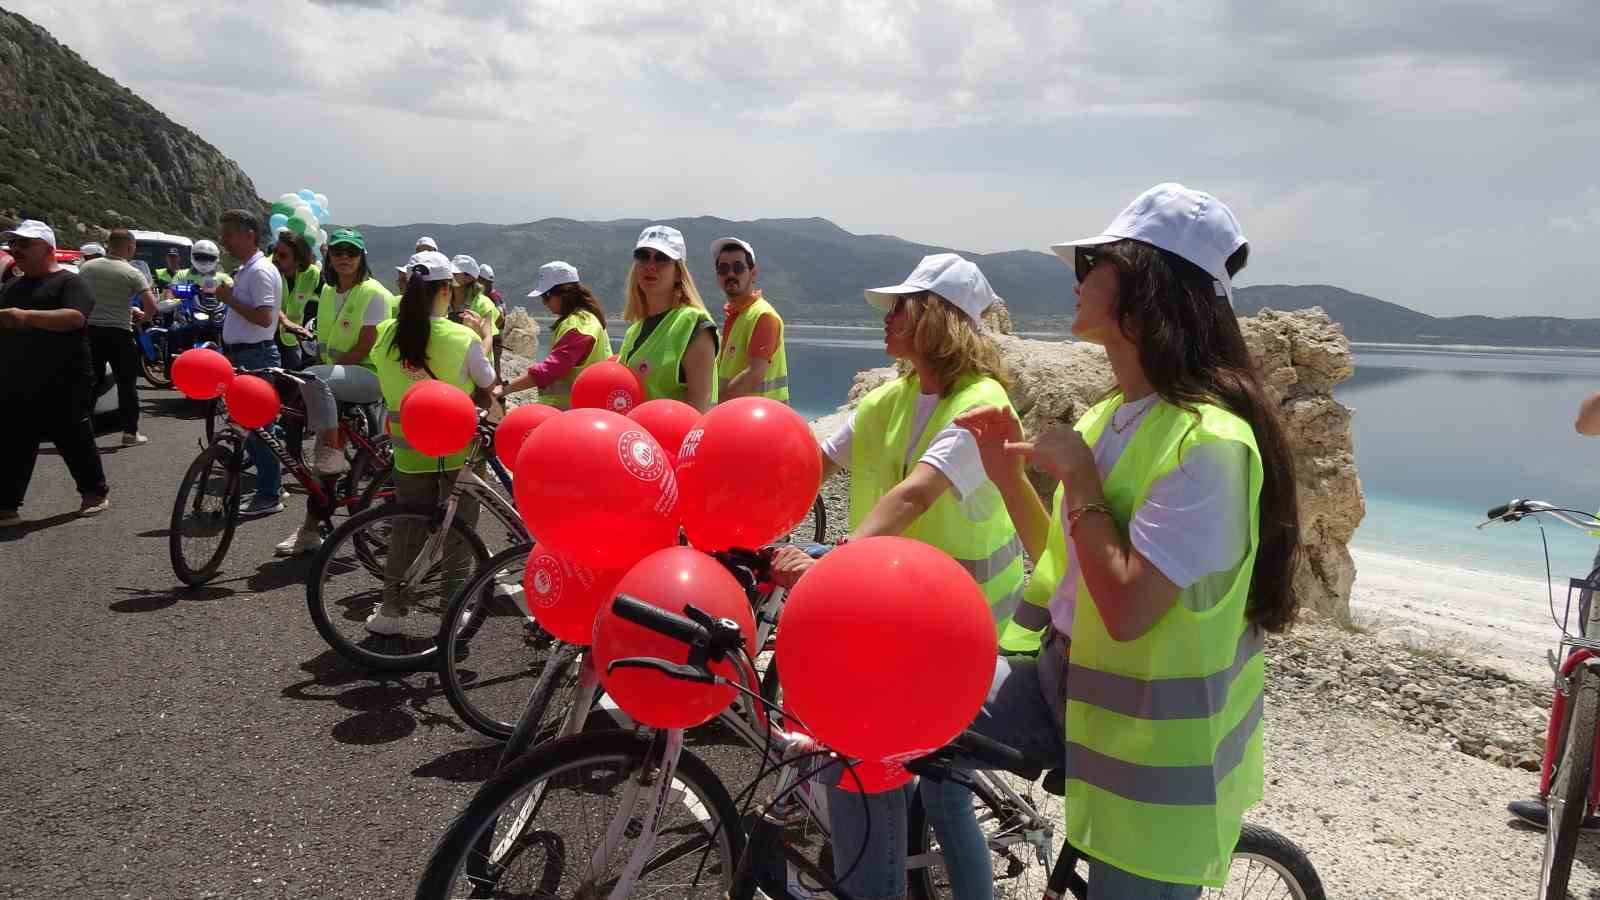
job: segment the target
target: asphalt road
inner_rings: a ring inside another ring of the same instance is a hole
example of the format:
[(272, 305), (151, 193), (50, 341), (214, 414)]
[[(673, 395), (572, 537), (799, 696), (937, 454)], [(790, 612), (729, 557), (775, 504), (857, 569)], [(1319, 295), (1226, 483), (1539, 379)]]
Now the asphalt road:
[(48, 449), (39, 460), (19, 527), (0, 528), (0, 615), (8, 622), (7, 689), (0, 717), (0, 897), (409, 897), (433, 842), (494, 766), (499, 747), (457, 722), (432, 673), (380, 678), (346, 663), (323, 643), (307, 616), (303, 586), (308, 560), (274, 561), (272, 547), (297, 525), (304, 500), (291, 495), (286, 513), (242, 523), (219, 577), (201, 589), (182, 588), (169, 567), (166, 527), (179, 478), (199, 449), (202, 425), (176, 393), (140, 387), (149, 445), (123, 449), (115, 432), (100, 438), (113, 506), (97, 519), (76, 519), (77, 495), (61, 460)]

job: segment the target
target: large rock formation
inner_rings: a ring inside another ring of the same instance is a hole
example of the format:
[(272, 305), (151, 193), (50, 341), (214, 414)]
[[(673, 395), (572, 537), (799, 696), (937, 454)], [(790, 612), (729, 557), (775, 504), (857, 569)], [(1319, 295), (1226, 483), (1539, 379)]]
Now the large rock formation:
[(513, 307), (506, 313), (506, 323), (503, 333), (503, 343), (506, 350), (527, 359), (534, 359), (537, 355), (537, 339), (541, 329), (540, 324), (530, 316), (527, 310), (519, 307)]
[(162, 230), (190, 235), (213, 233), (219, 214), (227, 208), (261, 209), (261, 202), (251, 181), (237, 165), (208, 143), (96, 69), (29, 20), (6, 10), (0, 10), (0, 137), (0, 216), (15, 219), (24, 215), (49, 221), (64, 246), (100, 239), (104, 230), (117, 226)]
[[(1364, 502), (1354, 460), (1349, 409), (1332, 398), (1333, 387), (1354, 373), (1349, 345), (1339, 326), (1318, 308), (1285, 313), (1268, 310), (1239, 321), (1254, 363), (1262, 373), (1271, 400), (1276, 403), (1295, 458), (1304, 558), (1294, 584), (1304, 609), (1331, 617), (1346, 615), (1355, 569), (1347, 546), (1364, 515)], [(1103, 349), (1093, 344), (1029, 340), (1012, 336), (998, 325), (1008, 319), (994, 311), (986, 315), (1014, 381), (1011, 398), (1029, 435), (1059, 423), (1072, 423), (1114, 383)], [(840, 412), (814, 423), (818, 434), (830, 433), (864, 393), (895, 376), (892, 368), (878, 368), (859, 373)], [(1041, 495), (1049, 498), (1056, 484), (1047, 474), (1036, 471), (1030, 473)]]

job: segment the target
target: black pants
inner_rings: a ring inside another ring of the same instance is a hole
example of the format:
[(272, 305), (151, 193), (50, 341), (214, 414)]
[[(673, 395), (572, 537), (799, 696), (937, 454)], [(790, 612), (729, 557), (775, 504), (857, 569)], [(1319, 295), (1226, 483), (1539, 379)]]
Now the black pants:
[(92, 359), (92, 383), (97, 380), (105, 365), (109, 364), (116, 382), (120, 417), (123, 431), (130, 434), (137, 432), (140, 412), (136, 383), (140, 370), (140, 350), (132, 332), (110, 327), (92, 326), (88, 328)]
[(41, 443), (48, 441), (54, 443), (71, 474), (81, 495), (99, 497), (108, 494), (108, 489), (89, 414), (91, 389), (86, 377), (65, 379), (75, 383), (42, 385), (38, 393), (0, 395), (0, 415), (8, 424), (0, 430), (0, 510), (20, 509), (32, 476)]

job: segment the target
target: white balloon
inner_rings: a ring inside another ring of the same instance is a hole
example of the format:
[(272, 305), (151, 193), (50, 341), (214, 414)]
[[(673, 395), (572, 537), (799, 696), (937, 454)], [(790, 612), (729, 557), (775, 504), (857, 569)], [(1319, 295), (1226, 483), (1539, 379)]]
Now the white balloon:
[(315, 201), (325, 209), (328, 209), (328, 200), (325, 194), (320, 193), (316, 193), (314, 197)]

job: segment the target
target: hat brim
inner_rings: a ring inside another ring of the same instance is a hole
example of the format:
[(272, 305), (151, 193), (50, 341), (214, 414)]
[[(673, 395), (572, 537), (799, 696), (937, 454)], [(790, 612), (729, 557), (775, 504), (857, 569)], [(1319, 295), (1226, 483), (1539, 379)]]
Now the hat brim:
[(667, 256), (674, 261), (682, 261), (683, 254), (665, 243), (652, 240), (637, 242), (635, 249), (648, 248), (656, 250)]
[(722, 252), (724, 247), (732, 245), (749, 254), (754, 265), (755, 253), (748, 243), (736, 237), (728, 236), (713, 241), (709, 247), (713, 261)]
[(335, 246), (351, 246), (355, 247), (363, 253), (365, 253), (366, 249), (363, 243), (350, 239), (344, 239), (340, 240), (330, 240), (326, 246), (330, 249)]
[(1092, 237), (1058, 243), (1050, 245), (1050, 249), (1071, 268), (1075, 266), (1075, 252), (1078, 248), (1102, 245), (1124, 240), (1124, 237), (1115, 235), (1103, 234)]
[(866, 301), (873, 307), (886, 312), (892, 311), (898, 297), (905, 295), (928, 291), (926, 287), (903, 283), (903, 284), (866, 290), (864, 294)]

